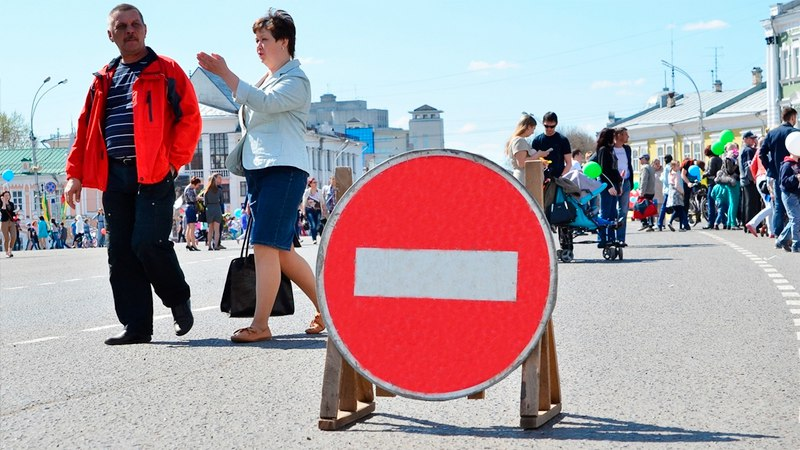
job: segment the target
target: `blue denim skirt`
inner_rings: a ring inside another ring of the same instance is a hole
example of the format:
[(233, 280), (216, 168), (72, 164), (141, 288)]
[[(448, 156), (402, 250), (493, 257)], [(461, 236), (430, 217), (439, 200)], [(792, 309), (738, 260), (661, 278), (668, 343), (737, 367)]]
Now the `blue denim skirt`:
[(253, 219), (251, 234), (251, 242), (255, 244), (264, 245), (287, 251), (293, 248), (293, 241), (298, 210), (307, 184), (308, 173), (295, 167), (287, 166), (276, 166), (255, 170), (246, 170), (245, 175), (250, 202), (250, 208)]

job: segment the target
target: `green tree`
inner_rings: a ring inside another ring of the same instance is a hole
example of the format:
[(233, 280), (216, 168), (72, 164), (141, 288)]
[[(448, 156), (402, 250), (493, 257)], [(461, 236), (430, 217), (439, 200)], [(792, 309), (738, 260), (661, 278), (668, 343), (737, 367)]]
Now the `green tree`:
[(19, 114), (15, 112), (10, 114), (4, 112), (0, 112), (0, 149), (17, 149), (30, 147), (29, 134), (29, 130), (25, 123), (24, 118)]

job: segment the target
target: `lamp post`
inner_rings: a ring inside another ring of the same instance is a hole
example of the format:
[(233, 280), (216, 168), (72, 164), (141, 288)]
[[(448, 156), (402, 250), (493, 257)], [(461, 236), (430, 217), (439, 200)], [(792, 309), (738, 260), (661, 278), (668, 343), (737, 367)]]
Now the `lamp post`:
[(351, 143), (350, 139), (346, 139), (340, 148), (337, 152), (334, 158), (334, 166), (336, 166), (338, 159)]
[(694, 87), (696, 91), (698, 97), (699, 111), (699, 123), (700, 139), (700, 143), (701, 151), (704, 143), (704, 131), (703, 118), (704, 114), (699, 90), (697, 86), (689, 74), (682, 69), (662, 59), (661, 61), (663, 65), (672, 69), (687, 77)]
[(30, 136), (32, 155), (32, 161), (36, 191), (35, 206), (37, 211), (39, 211), (41, 201), (40, 197), (41, 193), (38, 176), (39, 170), (36, 149), (36, 138), (34, 132), (34, 115), (39, 103), (46, 94), (60, 85), (67, 83), (67, 79), (62, 80), (39, 95), (39, 93), (46, 83), (47, 83), (52, 79), (49, 75), (42, 83), (35, 93), (31, 106), (30, 121)]

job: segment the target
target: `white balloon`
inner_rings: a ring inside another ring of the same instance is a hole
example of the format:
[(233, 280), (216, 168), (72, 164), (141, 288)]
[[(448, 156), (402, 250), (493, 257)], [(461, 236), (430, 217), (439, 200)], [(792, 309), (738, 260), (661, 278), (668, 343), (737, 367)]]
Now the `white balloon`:
[(795, 156), (800, 157), (800, 132), (792, 132), (786, 137), (785, 141), (785, 145), (788, 151)]

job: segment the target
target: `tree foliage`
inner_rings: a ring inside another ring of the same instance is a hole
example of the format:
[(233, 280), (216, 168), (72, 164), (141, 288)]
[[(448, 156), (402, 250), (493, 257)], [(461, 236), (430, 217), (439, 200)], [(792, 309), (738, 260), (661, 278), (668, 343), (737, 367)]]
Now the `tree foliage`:
[(566, 127), (561, 133), (567, 137), (573, 150), (578, 149), (582, 150), (584, 154), (588, 152), (594, 152), (596, 145), (596, 137), (580, 128), (574, 127)]
[(21, 115), (15, 112), (10, 115), (4, 112), (0, 112), (0, 149), (11, 149), (30, 148), (30, 142), (28, 137), (29, 131), (24, 119)]

